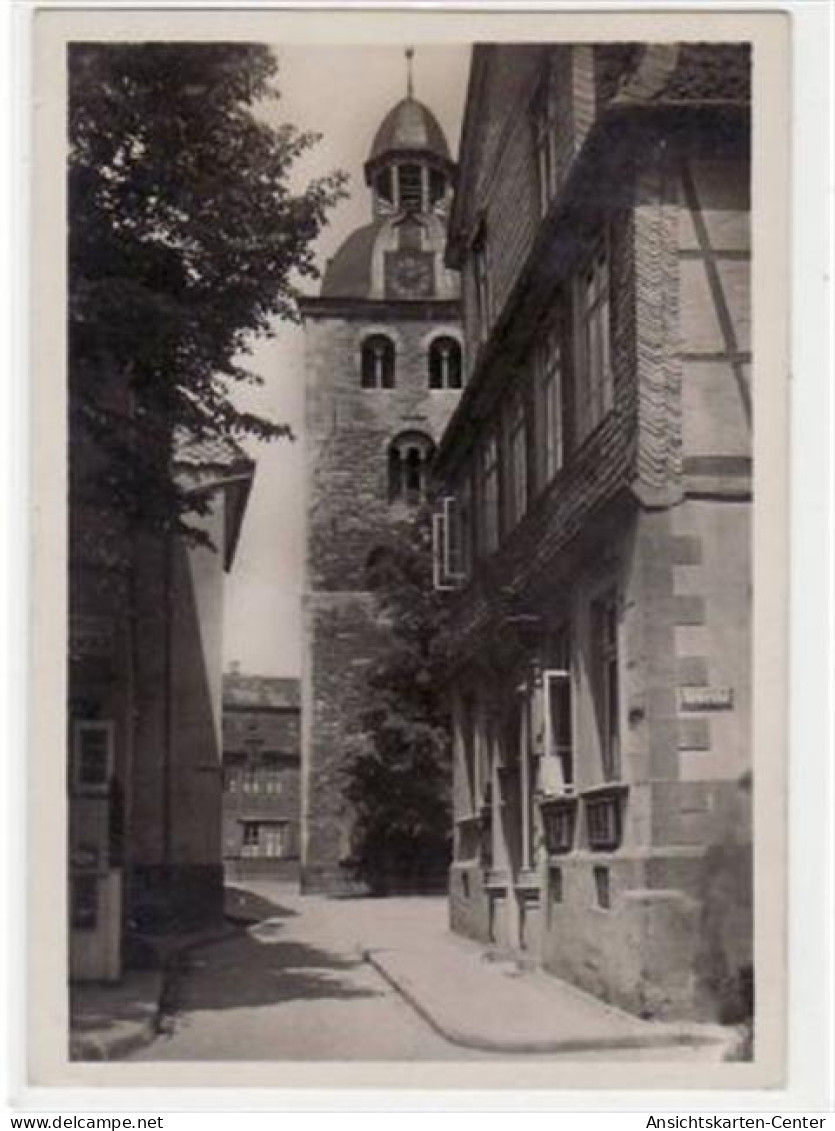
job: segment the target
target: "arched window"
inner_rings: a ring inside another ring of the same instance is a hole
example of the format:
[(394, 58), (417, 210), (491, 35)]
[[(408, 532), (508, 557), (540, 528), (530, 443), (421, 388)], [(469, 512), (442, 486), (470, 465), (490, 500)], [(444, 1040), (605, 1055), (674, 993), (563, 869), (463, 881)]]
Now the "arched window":
[(429, 389), (460, 389), (462, 385), (462, 357), (460, 344), (453, 337), (443, 336), (432, 341), (429, 352)]
[(395, 387), (395, 348), (393, 342), (386, 335), (376, 334), (365, 339), (362, 344), (361, 355), (361, 384), (363, 388), (375, 389), (377, 388), (390, 389)]
[(392, 442), (389, 449), (389, 501), (416, 505), (423, 501), (426, 493), (429, 465), (434, 452), (434, 445), (430, 437), (420, 432), (405, 432), (396, 437)]

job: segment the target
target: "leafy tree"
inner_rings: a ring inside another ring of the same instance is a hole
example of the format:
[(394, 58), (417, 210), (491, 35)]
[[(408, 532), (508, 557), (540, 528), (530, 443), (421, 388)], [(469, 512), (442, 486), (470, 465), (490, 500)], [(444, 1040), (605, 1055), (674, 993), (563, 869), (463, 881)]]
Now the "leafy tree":
[(106, 459), (96, 488), (107, 493), (110, 506), (129, 521), (195, 535), (184, 516), (200, 507), (171, 476), (171, 440), (178, 430), (196, 442), (252, 436), (267, 439), (291, 435), (288, 427), (234, 407), (235, 384), (261, 382), (239, 362), (250, 351), (253, 338), (270, 333), (273, 318), (297, 319), (295, 278), (316, 275), (311, 247), (331, 207), (344, 193), (345, 174), (337, 172), (313, 181), (301, 193), (290, 190), (290, 169), (319, 138), (288, 124), (273, 126), (267, 114), (279, 99), (276, 59), (264, 45), (227, 43), (81, 43), (69, 48), (69, 368), (73, 437), (88, 436)]
[(354, 736), (347, 765), (345, 793), (354, 810), (354, 866), (359, 877), (378, 895), (394, 890), (425, 888), (444, 877), (449, 854), (451, 761), (450, 721), (444, 694), (444, 660), (437, 644), (444, 617), (443, 597), (432, 588), (431, 550), (427, 518), (423, 513), (413, 522), (391, 530), (388, 541), (376, 550), (369, 571), (369, 582), (375, 594), (378, 615), (391, 634), (369, 669), (367, 680), (367, 707), (361, 714), (361, 732)]

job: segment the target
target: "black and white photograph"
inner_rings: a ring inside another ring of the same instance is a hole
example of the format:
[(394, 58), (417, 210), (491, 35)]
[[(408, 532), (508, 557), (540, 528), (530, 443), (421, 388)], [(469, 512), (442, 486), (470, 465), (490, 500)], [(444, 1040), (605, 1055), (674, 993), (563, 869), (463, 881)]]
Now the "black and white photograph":
[[(524, 28), (458, 23), (455, 37), (394, 18), (333, 42), (262, 11), (254, 38), (218, 19), (198, 34), (114, 18), (103, 35), (67, 31), (62, 42), (64, 236), (51, 253), (63, 261), (64, 445), (50, 455), (65, 468), (64, 753), (50, 755), (60, 785), (62, 874), (49, 889), (67, 921), (49, 968), (62, 993), (64, 1080), (212, 1081), (213, 1065), (279, 1066), (380, 1065), (382, 1082), (442, 1066), (506, 1080), (531, 1070), (538, 1085), (675, 1078), (684, 1087), (779, 1085), (784, 1069), (785, 734), (780, 730), (784, 590), (762, 573), (755, 535), (770, 514), (779, 543), (785, 432), (785, 308), (759, 305), (755, 269), (785, 256), (785, 216), (755, 184), (758, 144), (773, 161), (786, 137), (755, 128), (763, 70), (781, 37), (759, 39), (755, 21), (691, 20), (679, 35), (565, 15)], [(760, 242), (759, 207), (777, 221), (770, 249)]]

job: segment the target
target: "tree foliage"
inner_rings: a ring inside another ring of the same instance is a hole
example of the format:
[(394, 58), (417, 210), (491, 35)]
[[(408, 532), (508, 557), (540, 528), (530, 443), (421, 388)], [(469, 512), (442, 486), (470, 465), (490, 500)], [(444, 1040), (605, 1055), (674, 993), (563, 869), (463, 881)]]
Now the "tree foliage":
[(437, 643), (445, 614), (441, 595), (433, 590), (427, 516), (419, 515), (416, 521), (392, 529), (388, 541), (376, 549), (369, 572), (378, 613), (389, 632), (388, 639), (368, 670), (366, 692), (367, 708), (361, 713), (361, 733), (354, 737), (347, 767), (346, 795), (354, 810), (354, 858), (356, 871), (374, 892), (424, 888), (445, 876), (449, 850), (451, 762), (450, 722), (444, 692), (444, 665)]
[(344, 174), (337, 172), (313, 181), (298, 193), (291, 188), (292, 165), (319, 139), (290, 125), (271, 125), (278, 97), (276, 60), (265, 46), (227, 43), (72, 44), (69, 55), (69, 374), (73, 422), (107, 454), (107, 484), (114, 504), (124, 515), (153, 524), (181, 526), (192, 501), (170, 475), (172, 433), (179, 430), (196, 441), (254, 436), (264, 440), (289, 435), (288, 427), (235, 407), (233, 393), (237, 382), (261, 383), (242, 363), (255, 336), (269, 334), (274, 318), (296, 319), (296, 281), (316, 274), (312, 246), (331, 206), (344, 194)]

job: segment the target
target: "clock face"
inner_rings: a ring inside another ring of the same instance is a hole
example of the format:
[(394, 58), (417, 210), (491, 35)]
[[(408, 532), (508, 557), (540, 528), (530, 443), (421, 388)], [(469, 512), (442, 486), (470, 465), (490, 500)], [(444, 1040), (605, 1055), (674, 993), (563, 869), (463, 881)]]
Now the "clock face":
[(402, 251), (387, 254), (387, 291), (395, 297), (429, 297), (433, 292), (433, 270), (432, 253), (416, 251)]

